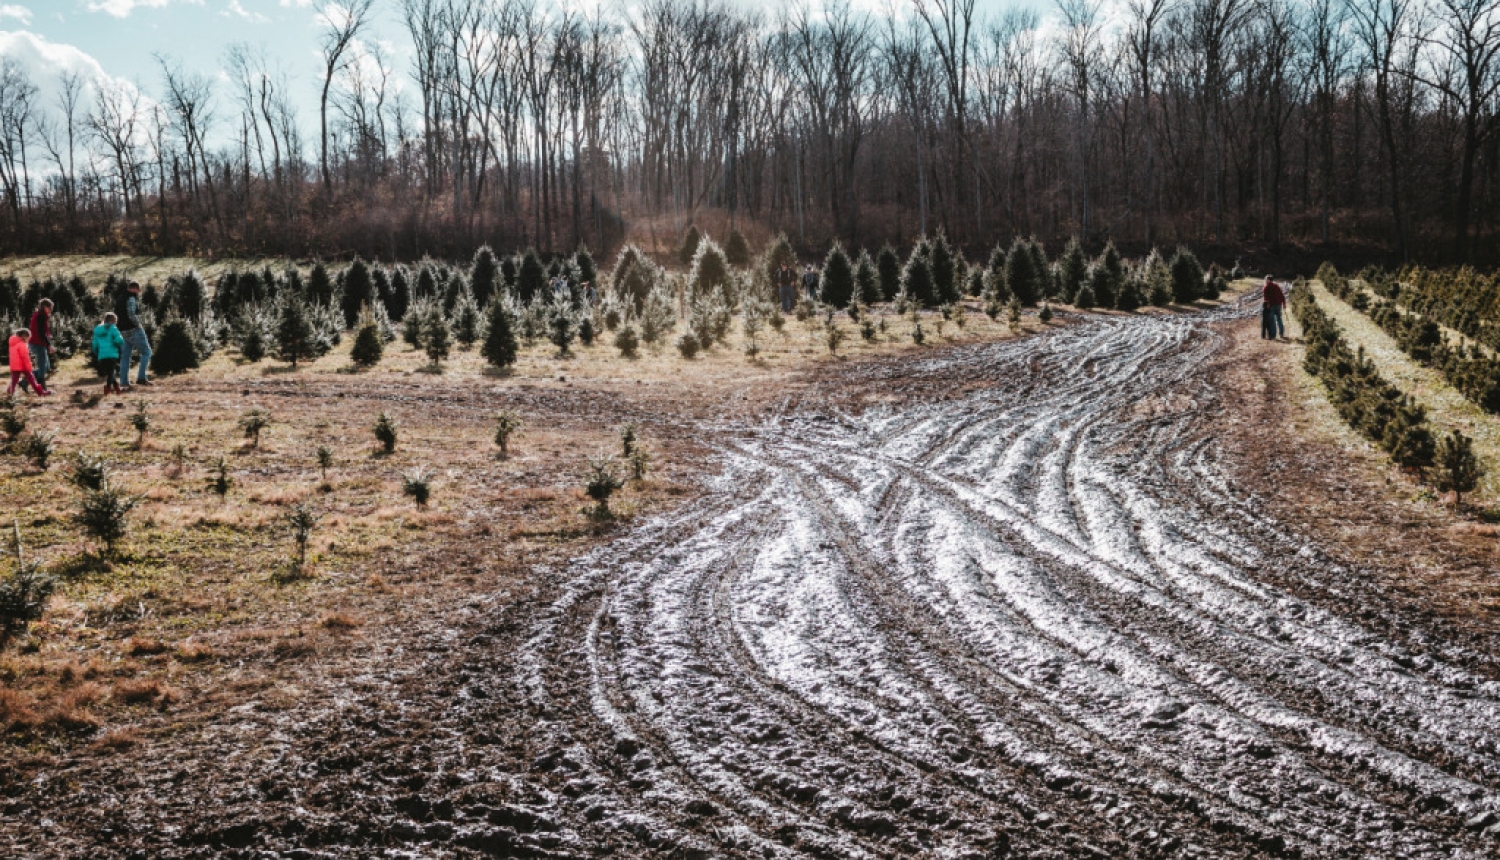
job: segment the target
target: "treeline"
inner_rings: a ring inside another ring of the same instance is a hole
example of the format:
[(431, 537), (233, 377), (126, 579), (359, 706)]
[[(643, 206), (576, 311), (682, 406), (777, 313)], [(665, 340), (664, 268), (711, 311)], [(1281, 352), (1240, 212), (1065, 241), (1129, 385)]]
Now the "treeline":
[[(35, 85), (13, 61), (0, 67), (0, 252), (72, 250), (415, 259), (466, 256), (480, 245), (617, 249), (627, 236), (656, 250), (693, 220), (768, 236), (784, 230), (802, 250), (878, 245), (940, 229), (971, 253), (1017, 236), (1082, 237), (1085, 245), (1342, 243), (1409, 256), (1463, 260), (1488, 255), (1500, 196), (1500, 125), (1493, 107), (1500, 83), (1496, 0), (1149, 0), (1103, 8), (1093, 0), (1059, 0), (1054, 27), (1027, 9), (980, 16), (974, 0), (918, 0), (873, 14), (838, 0), (775, 11), (718, 0), (658, 0), (592, 12), (516, 0), (356, 0), (322, 7), (319, 40), (318, 116), (301, 115), (289, 96), (293, 82), (256, 51), (236, 45), (213, 75), (162, 58), (160, 79), (145, 88), (66, 78), (57, 103), (40, 103)], [(415, 58), (406, 69), (368, 37), (371, 15), (395, 7)], [(416, 81), (410, 99), (392, 84), (399, 75)]]

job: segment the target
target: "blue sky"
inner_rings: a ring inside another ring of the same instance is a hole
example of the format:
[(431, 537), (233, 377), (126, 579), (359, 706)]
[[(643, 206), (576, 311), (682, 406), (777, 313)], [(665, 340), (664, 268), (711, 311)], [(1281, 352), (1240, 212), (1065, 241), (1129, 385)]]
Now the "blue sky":
[[(13, 57), (27, 67), (41, 90), (40, 100), (51, 108), (59, 71), (80, 71), (90, 78), (100, 74), (133, 82), (151, 96), (161, 91), (161, 69), (156, 57), (162, 55), (187, 70), (221, 78), (229, 46), (241, 43), (260, 49), (287, 71), (304, 128), (315, 122), (320, 71), (317, 53), (317, 22), (312, 0), (0, 0), (0, 55)], [(367, 38), (383, 41), (392, 53), (399, 76), (406, 84), (410, 46), (401, 17), (399, 0), (376, 0), (375, 20)], [(1029, 6), (1045, 13), (1055, 8), (1052, 0), (978, 0), (981, 14), (993, 14), (1013, 6)], [(221, 118), (232, 113), (229, 88), (222, 79), (216, 87)], [(877, 9), (886, 7), (886, 0), (854, 0), (855, 4)], [(894, 0), (899, 9), (910, 0)]]

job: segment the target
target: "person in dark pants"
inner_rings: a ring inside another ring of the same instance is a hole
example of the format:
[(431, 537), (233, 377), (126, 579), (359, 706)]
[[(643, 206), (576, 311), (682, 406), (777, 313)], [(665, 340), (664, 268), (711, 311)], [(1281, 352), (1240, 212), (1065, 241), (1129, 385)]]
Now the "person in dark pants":
[(39, 303), (30, 320), (29, 328), (30, 334), (28, 346), (32, 362), (34, 376), (41, 389), (45, 390), (51, 367), (51, 358), (55, 353), (51, 338), (50, 318), (54, 307), (52, 300), (44, 298)]
[(796, 278), (794, 270), (790, 265), (783, 263), (777, 274), (777, 278), (781, 308), (783, 312), (791, 312), (796, 302)]
[(129, 381), (129, 372), (133, 353), (139, 353), (139, 368), (136, 385), (148, 386), (152, 384), (147, 377), (148, 367), (152, 353), (148, 337), (139, 317), (140, 309), (139, 297), (140, 285), (132, 280), (116, 300), (115, 311), (117, 318), (117, 326), (123, 338), (120, 354), (119, 377), (121, 389), (129, 391), (132, 387)]
[(817, 292), (819, 279), (816, 271), (812, 265), (808, 264), (802, 277), (803, 286), (807, 296), (810, 301), (816, 301), (818, 297)]
[(1265, 280), (1262, 290), (1262, 328), (1261, 335), (1263, 339), (1271, 339), (1284, 338), (1283, 308), (1286, 301), (1285, 294), (1280, 286), (1268, 275)]

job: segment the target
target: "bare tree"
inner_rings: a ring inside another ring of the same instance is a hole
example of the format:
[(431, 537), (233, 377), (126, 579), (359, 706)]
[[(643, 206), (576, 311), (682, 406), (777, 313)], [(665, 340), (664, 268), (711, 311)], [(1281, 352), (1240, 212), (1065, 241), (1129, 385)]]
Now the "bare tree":
[(368, 22), (375, 0), (348, 0), (347, 4), (334, 0), (317, 0), (315, 10), (323, 28), (320, 38), (320, 47), (324, 63), (324, 73), (320, 99), (320, 166), (325, 192), (332, 192), (332, 180), (329, 168), (328, 137), (328, 103), (334, 76), (343, 70), (351, 47)]

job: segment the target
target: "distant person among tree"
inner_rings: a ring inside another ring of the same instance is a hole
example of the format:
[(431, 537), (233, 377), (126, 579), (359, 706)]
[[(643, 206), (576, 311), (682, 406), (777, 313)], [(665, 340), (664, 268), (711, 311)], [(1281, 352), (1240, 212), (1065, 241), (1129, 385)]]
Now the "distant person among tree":
[(93, 332), (91, 349), (104, 380), (105, 395), (121, 392), (118, 370), (124, 339), (117, 326), (117, 315), (111, 312), (105, 314), (100, 325), (96, 326)]
[(1271, 339), (1284, 338), (1283, 307), (1286, 302), (1286, 295), (1282, 288), (1271, 276), (1267, 274), (1262, 290), (1262, 326), (1261, 335), (1263, 339)]
[(136, 384), (146, 386), (153, 384), (147, 378), (148, 367), (152, 353), (148, 337), (140, 318), (140, 284), (132, 280), (116, 299), (115, 310), (118, 328), (123, 337), (123, 344), (120, 355), (119, 382), (122, 390), (130, 390), (129, 374), (133, 352), (139, 354), (139, 368)]
[(794, 307), (796, 300), (796, 276), (792, 266), (783, 262), (777, 274), (777, 283), (781, 307), (783, 312), (790, 312)]
[(592, 282), (586, 281), (580, 284), (580, 289), (582, 300), (587, 307), (591, 307), (595, 304), (596, 296)]
[(54, 306), (51, 299), (43, 298), (39, 303), (30, 320), (29, 352), (31, 357), (34, 376), (40, 388), (44, 389), (51, 367), (51, 357), (55, 352), (52, 342), (50, 321)]
[(34, 377), (29, 342), (32, 333), (27, 329), (22, 328), (15, 331), (9, 342), (9, 358), (11, 377), (8, 395), (13, 395), (19, 383), (39, 395), (48, 395), (52, 393), (44, 388)]
[(809, 300), (816, 300), (819, 278), (817, 272), (812, 264), (808, 264), (802, 277), (802, 281), (804, 289)]

